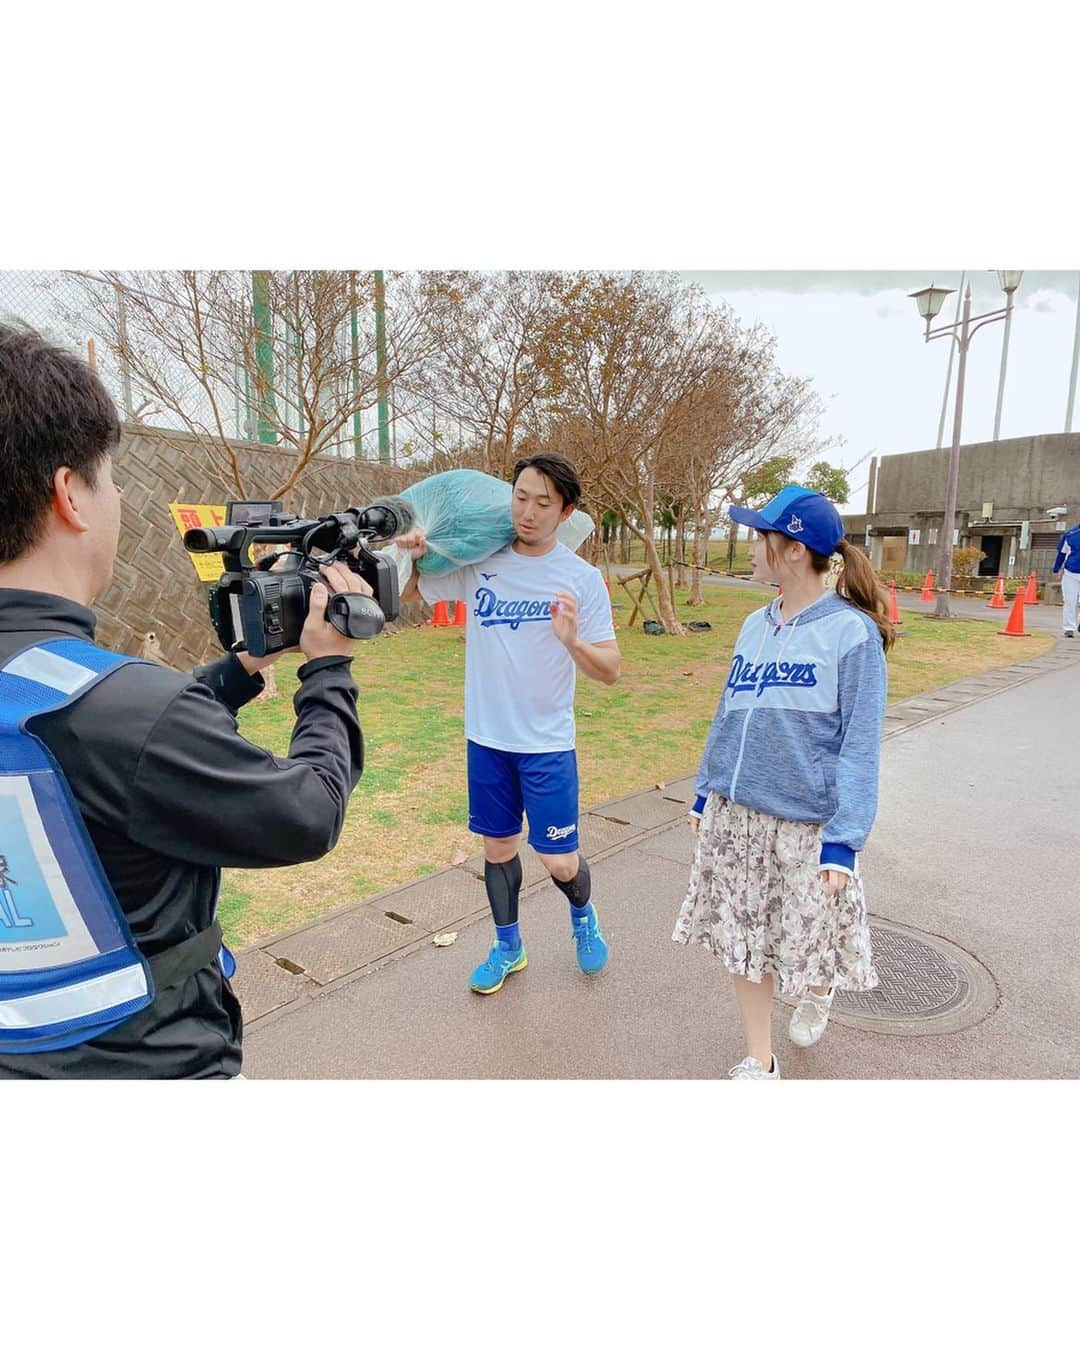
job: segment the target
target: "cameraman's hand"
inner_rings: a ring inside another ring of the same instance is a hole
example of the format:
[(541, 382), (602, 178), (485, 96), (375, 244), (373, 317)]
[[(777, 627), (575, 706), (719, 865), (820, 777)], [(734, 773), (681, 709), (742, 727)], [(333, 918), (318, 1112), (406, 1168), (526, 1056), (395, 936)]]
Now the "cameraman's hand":
[(233, 653), (243, 668), (249, 675), (253, 675), (273, 664), (283, 655), (284, 651), (279, 651), (263, 657), (254, 657), (246, 650)]
[(355, 640), (346, 637), (335, 629), (326, 618), (326, 606), (331, 593), (350, 592), (371, 596), (373, 591), (370, 585), (343, 563), (337, 562), (319, 568), (323, 580), (313, 585), (311, 590), (308, 615), (300, 636), (300, 649), (309, 661), (328, 656), (352, 656)]

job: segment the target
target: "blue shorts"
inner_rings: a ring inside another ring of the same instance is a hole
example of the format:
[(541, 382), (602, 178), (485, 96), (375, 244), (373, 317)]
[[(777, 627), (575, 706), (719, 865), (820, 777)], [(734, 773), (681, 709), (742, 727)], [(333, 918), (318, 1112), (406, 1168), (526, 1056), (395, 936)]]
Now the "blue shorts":
[(572, 853), (578, 849), (578, 776), (576, 754), (574, 750), (545, 753), (521, 753), (499, 750), (467, 741), (467, 763), (469, 806), (469, 830), (491, 838), (506, 838), (521, 832), (523, 810), (529, 817), (528, 843), (540, 854)]

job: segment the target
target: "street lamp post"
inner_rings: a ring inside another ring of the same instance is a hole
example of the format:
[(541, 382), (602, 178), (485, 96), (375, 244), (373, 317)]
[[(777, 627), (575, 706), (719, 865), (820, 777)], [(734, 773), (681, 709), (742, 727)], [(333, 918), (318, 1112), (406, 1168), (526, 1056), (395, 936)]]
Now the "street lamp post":
[(998, 272), (1003, 289), (1010, 284), (1008, 278), (1015, 276), (1016, 281), (1011, 290), (1006, 290), (1007, 302), (1004, 326), (993, 437), (994, 441), (1000, 440), (1000, 436), (1005, 380), (1006, 376), (1012, 311), (1012, 293), (1022, 273), (1012, 273)]
[(969, 283), (965, 291), (961, 316), (958, 322), (931, 329), (931, 323), (939, 313), (945, 299), (953, 290), (932, 286), (911, 294), (926, 325), (925, 338), (927, 342), (943, 336), (950, 337), (958, 343), (958, 366), (952, 443), (949, 454), (945, 505), (940, 544), (935, 618), (950, 618), (948, 595), (952, 580), (952, 555), (957, 493), (967, 353), (971, 338), (978, 329), (994, 322), (1011, 319), (1014, 292), (1020, 283), (1022, 271), (1002, 271), (997, 274), (1007, 299), (1005, 308), (971, 317), (971, 288)]

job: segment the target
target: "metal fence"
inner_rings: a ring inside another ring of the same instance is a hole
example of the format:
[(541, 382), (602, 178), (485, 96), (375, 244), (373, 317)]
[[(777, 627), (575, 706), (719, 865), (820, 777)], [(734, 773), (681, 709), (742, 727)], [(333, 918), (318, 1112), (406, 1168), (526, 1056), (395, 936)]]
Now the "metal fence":
[[(81, 322), (82, 295), (74, 279), (62, 271), (0, 271), (0, 323), (13, 323), (27, 325), (52, 342), (77, 352), (94, 366), (109, 392), (125, 416), (130, 417), (132, 412), (130, 384), (114, 355), (93, 339), (88, 322)], [(180, 429), (180, 419), (173, 417), (155, 424)]]
[[(205, 393), (194, 379), (185, 382), (181, 372), (174, 371), (173, 386), (180, 390), (179, 409), (164, 406), (139, 384), (115, 350), (100, 338), (101, 326), (88, 297), (87, 286), (94, 287), (101, 304), (117, 306), (116, 315), (122, 318), (123, 292), (92, 273), (29, 271), (0, 271), (0, 323), (26, 324), (51, 341), (78, 353), (95, 368), (125, 420), (173, 430), (193, 429), (214, 423)], [(377, 458), (377, 414), (367, 408), (324, 453), (335, 457), (354, 458)], [(219, 401), (218, 412), (225, 411), (226, 434), (241, 441), (258, 439), (258, 411), (253, 390), (249, 398), (239, 393)], [(237, 272), (236, 287), (251, 291), (251, 273)], [(339, 337), (342, 353), (346, 352), (350, 334), (344, 328)], [(152, 296), (156, 305), (167, 306), (168, 301), (162, 296)], [(395, 453), (398, 427), (394, 426)]]

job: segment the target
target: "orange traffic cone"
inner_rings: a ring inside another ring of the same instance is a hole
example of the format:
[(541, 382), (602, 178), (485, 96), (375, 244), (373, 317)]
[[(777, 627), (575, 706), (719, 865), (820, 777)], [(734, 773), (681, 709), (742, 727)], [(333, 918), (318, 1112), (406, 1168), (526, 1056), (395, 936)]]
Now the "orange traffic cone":
[(996, 580), (992, 597), (988, 603), (988, 607), (996, 609), (1006, 609), (1006, 604), (1004, 590), (1004, 578), (999, 574)]
[(455, 601), (454, 617), (452, 626), (465, 628), (466, 624), (466, 605), (464, 601)]
[(899, 625), (901, 622), (898, 604), (896, 586), (895, 580), (889, 580), (889, 595), (887, 615), (888, 621), (893, 624)]
[(433, 617), (428, 621), (430, 626), (441, 627), (446, 627), (451, 626), (451, 621), (449, 617), (447, 601), (437, 601), (434, 607)]
[(1024, 588), (1018, 588), (1005, 628), (999, 631), (1000, 635), (1017, 636), (1028, 636), (1024, 627)]
[(920, 601), (932, 601), (936, 599), (933, 591), (934, 585), (934, 571), (931, 569), (927, 571), (920, 597)]
[(1025, 598), (1025, 604), (1032, 605), (1038, 605), (1036, 572), (1032, 571), (1029, 576)]

